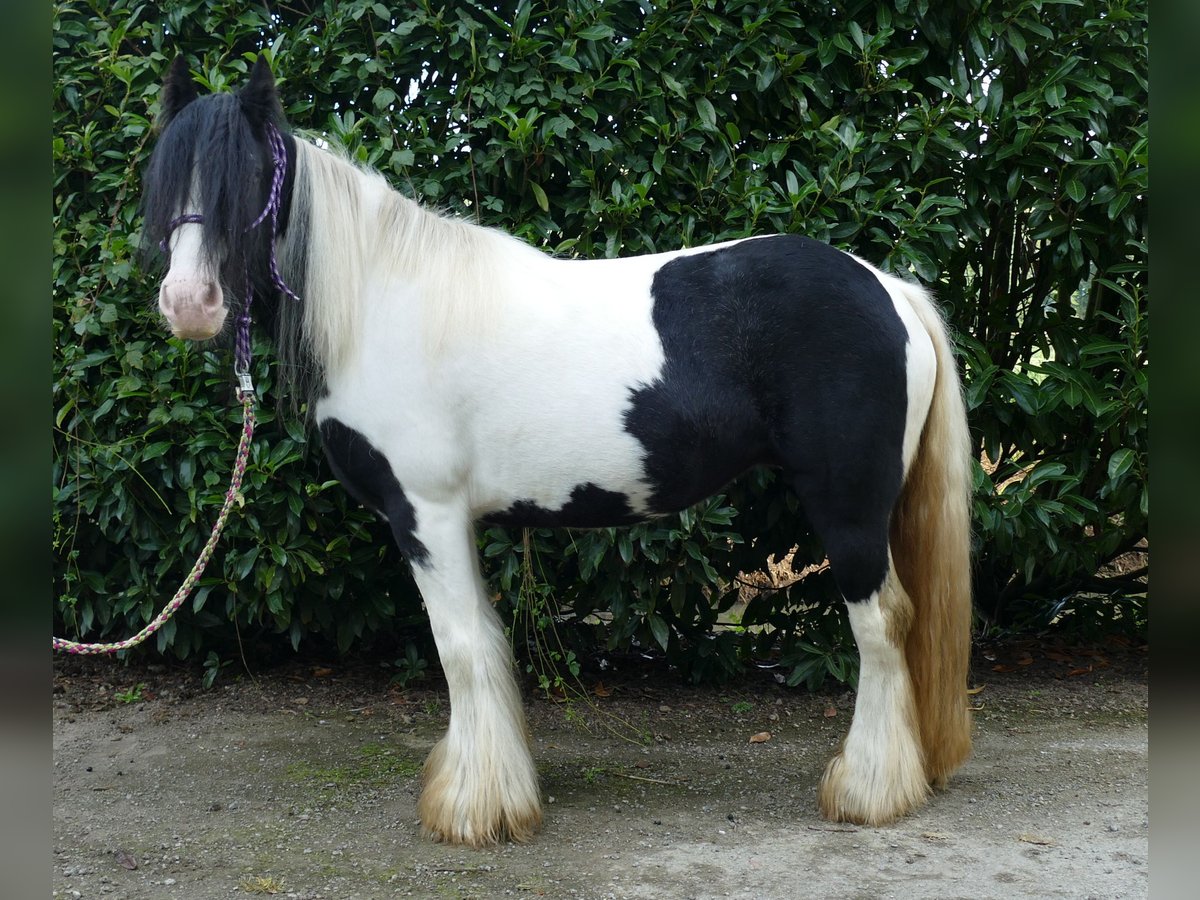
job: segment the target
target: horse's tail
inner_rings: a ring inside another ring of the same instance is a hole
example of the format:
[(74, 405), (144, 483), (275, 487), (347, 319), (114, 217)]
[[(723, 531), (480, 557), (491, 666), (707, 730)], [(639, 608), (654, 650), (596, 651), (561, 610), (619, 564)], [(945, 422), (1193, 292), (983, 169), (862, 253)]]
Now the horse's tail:
[(914, 614), (904, 653), (912, 678), (927, 778), (939, 788), (971, 753), (971, 723), (967, 700), (967, 690), (972, 614), (970, 555), (970, 499), (972, 484), (970, 439), (960, 381), (944, 322), (923, 289), (905, 282), (902, 291), (932, 341), (936, 356), (936, 378), (930, 410), (891, 524), (891, 540), (895, 569), (913, 604)]

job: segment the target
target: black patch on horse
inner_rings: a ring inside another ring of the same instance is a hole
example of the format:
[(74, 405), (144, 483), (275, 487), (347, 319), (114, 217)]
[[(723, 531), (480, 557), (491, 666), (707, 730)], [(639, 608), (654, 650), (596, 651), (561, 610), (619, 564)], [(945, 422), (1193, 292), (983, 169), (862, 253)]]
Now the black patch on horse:
[(574, 487), (568, 502), (558, 510), (543, 508), (530, 500), (518, 500), (505, 510), (485, 514), (481, 520), (489, 524), (517, 527), (548, 527), (595, 528), (627, 525), (643, 520), (631, 508), (628, 497), (622, 493), (606, 490), (590, 482)]
[(887, 533), (891, 512), (901, 488), (903, 443), (907, 404), (906, 358), (907, 332), (886, 290), (872, 272), (847, 254), (820, 242), (795, 235), (748, 240), (729, 247), (672, 259), (657, 272), (652, 282), (653, 319), (667, 357), (659, 380), (633, 392), (624, 427), (643, 444), (653, 510), (663, 513), (682, 509), (710, 495), (745, 469), (757, 464), (777, 465), (787, 473), (826, 549), (840, 587), (848, 600), (865, 600), (882, 582), (887, 571)]
[(355, 499), (375, 512), (384, 516), (389, 523), (399, 550), (415, 565), (425, 565), (429, 555), (427, 548), (416, 536), (415, 510), (409, 502), (386, 457), (359, 432), (330, 417), (320, 423), (319, 428), (326, 456), (336, 477)]

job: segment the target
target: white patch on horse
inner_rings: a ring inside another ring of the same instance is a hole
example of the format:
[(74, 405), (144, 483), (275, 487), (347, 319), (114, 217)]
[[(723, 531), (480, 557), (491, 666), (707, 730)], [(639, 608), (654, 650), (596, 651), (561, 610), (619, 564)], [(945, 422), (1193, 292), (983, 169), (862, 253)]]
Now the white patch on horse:
[(872, 272), (890, 296), (897, 313), (908, 334), (908, 342), (906, 348), (907, 403), (906, 422), (902, 451), (903, 469), (907, 473), (916, 454), (933, 397), (937, 371), (936, 354), (929, 334), (913, 308), (914, 303), (927, 302), (928, 292), (922, 287), (885, 272), (856, 256), (849, 254)]
[[(555, 511), (569, 503), (572, 490), (585, 483), (626, 496), (635, 515), (651, 513), (643, 463), (645, 448), (624, 427), (632, 392), (659, 379), (665, 355), (652, 319), (651, 285), (655, 272), (674, 257), (713, 251), (737, 242), (640, 257), (582, 262), (554, 259), (497, 232), (436, 216), (389, 190), (381, 178), (359, 171), (335, 156), (301, 144), (303, 165), (319, 157), (321, 169), (339, 170), (336, 190), (322, 186), (318, 221), (346, 222), (350, 214), (332, 210), (338, 202), (348, 203), (361, 220), (373, 209), (379, 221), (327, 228), (309, 238), (313, 247), (331, 240), (336, 248), (308, 261), (308, 328), (326, 372), (328, 395), (318, 403), (318, 421), (332, 416), (364, 434), (387, 458), (406, 490), (434, 499), (464, 495), (472, 518), (500, 511), (521, 500)], [(447, 319), (483, 305), (487, 321), (464, 322), (462, 329), (449, 328)], [(468, 261), (461, 271), (439, 261), (453, 255)], [(448, 353), (447, 342), (472, 345), (469, 353)], [(380, 234), (393, 244), (390, 255), (380, 255)], [(486, 286), (470, 272), (481, 268), (488, 272)], [(297, 188), (320, 179), (300, 175)]]
[[(181, 222), (166, 239), (170, 252), (170, 266), (160, 286), (158, 305), (174, 335), (187, 340), (205, 340), (213, 337), (221, 331), (227, 315), (222, 289), (204, 257), (202, 246), (202, 226), (194, 222)], [(194, 212), (199, 207), (194, 198), (198, 195), (198, 188), (193, 185), (187, 208), (181, 214)]]

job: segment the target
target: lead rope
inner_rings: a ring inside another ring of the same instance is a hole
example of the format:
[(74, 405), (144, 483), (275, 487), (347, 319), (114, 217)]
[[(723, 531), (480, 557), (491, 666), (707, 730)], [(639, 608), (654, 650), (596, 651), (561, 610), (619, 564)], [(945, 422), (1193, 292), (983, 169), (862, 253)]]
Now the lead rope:
[[(255, 424), (255, 391), (250, 373), (251, 352), (250, 337), (252, 286), (247, 270), (245, 303), (237, 322), (234, 369), (238, 381), (237, 394), (243, 408), (242, 433), (228, 490), (212, 531), (193, 568), (172, 599), (158, 616), (133, 637), (114, 643), (83, 643), (52, 636), (52, 650), (76, 655), (115, 654), (141, 644), (160, 629), (179, 609), (197, 585), (213, 553), (235, 503), (242, 504), (241, 485), (248, 461)], [(267, 206), (246, 231), (258, 227), (269, 215), (272, 226), (269, 261), (273, 285), (294, 300), (300, 299), (283, 280), (276, 259), (274, 242), (286, 168), (286, 154), (282, 137), (276, 128), (268, 124), (267, 135), (273, 158), (273, 175)], [(168, 236), (181, 224), (203, 222), (203, 217), (194, 213), (180, 216), (168, 225)], [(167, 241), (165, 237), (160, 246), (165, 252)]]
[(243, 408), (243, 427), (230, 484), (223, 504), (212, 531), (193, 568), (173, 598), (158, 616), (141, 631), (129, 639), (112, 643), (80, 643), (52, 636), (52, 650), (76, 655), (90, 655), (113, 654), (137, 646), (154, 634), (172, 617), (193, 591), (211, 557), (234, 504), (241, 500), (240, 488), (248, 460), (255, 423), (255, 396), (253, 390), (244, 390), (239, 387), (238, 392)]

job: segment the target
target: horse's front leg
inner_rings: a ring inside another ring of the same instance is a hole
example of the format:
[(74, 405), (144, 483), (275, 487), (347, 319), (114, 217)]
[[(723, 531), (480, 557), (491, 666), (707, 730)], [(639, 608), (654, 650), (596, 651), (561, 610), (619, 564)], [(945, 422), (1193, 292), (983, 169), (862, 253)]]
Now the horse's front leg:
[(488, 599), (480, 574), (472, 524), (465, 512), (449, 505), (414, 502), (418, 546), (411, 554), (414, 574), (425, 603), (450, 694), (451, 716), (447, 735), (434, 747), (425, 764), (418, 811), (424, 832), (435, 840), (478, 847), (508, 839), (520, 842), (530, 839), (541, 825), (541, 806), (536, 773), (529, 747), (523, 710), (513, 674), (511, 651), (499, 618)]

